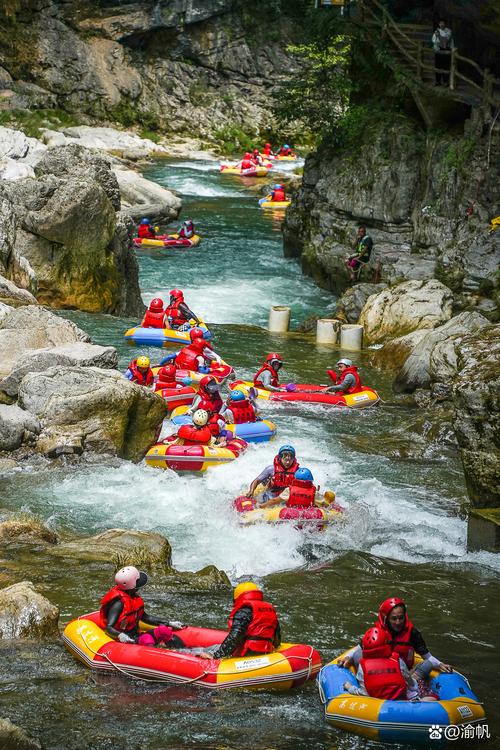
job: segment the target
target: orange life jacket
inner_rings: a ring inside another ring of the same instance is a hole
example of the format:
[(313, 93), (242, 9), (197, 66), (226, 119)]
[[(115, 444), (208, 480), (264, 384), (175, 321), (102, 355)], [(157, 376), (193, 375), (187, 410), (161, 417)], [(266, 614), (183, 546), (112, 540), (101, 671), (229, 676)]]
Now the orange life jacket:
[(115, 586), (108, 591), (102, 599), (100, 603), (100, 627), (105, 629), (107, 622), (107, 613), (110, 604), (118, 598), (123, 604), (123, 609), (114, 627), (118, 630), (127, 633), (133, 632), (137, 630), (139, 623), (144, 613), (144, 600), (137, 594), (133, 595)]
[(290, 496), (286, 504), (289, 507), (294, 507), (298, 506), (303, 507), (310, 507), (314, 504), (316, 488), (311, 481), (301, 480), (294, 478), (290, 485)]
[(405, 700), (407, 687), (399, 662), (399, 655), (394, 652), (390, 657), (368, 658), (361, 658), (360, 663), (363, 673), (366, 691), (370, 697), (377, 698), (384, 700)]
[(248, 399), (240, 401), (231, 401), (229, 406), (234, 418), (234, 424), (239, 424), (252, 422), (256, 422), (256, 412), (255, 408)]
[(274, 473), (270, 485), (274, 489), (283, 489), (286, 487), (291, 485), (294, 479), (295, 473), (300, 466), (295, 458), (289, 469), (285, 469), (281, 463), (278, 456), (275, 456), (273, 464), (274, 464)]
[(177, 328), (183, 325), (188, 322), (186, 318), (181, 311), (180, 308), (181, 301), (177, 301), (165, 308), (165, 314), (172, 328)]
[(145, 314), (142, 325), (143, 327), (162, 328), (164, 327), (164, 311), (152, 311), (148, 309)]
[(242, 645), (233, 656), (243, 656), (249, 651), (263, 654), (272, 652), (274, 649), (274, 640), (278, 624), (278, 620), (276, 612), (273, 606), (263, 600), (262, 592), (258, 591), (246, 592), (238, 597), (230, 614), (228, 624), (229, 629), (231, 629), (234, 616), (238, 610), (245, 606), (252, 608), (252, 619), (247, 629), (245, 640)]
[(272, 376), (271, 383), (272, 387), (279, 387), (278, 372), (267, 363), (265, 363), (257, 372), (254, 377), (253, 382), (256, 387), (265, 388), (264, 384), (259, 380), (259, 376), (265, 371), (270, 372)]
[(128, 369), (132, 372), (133, 377), (132, 381), (144, 386), (148, 386), (154, 383), (154, 376), (150, 367), (144, 375), (137, 366), (137, 360), (133, 360), (129, 365)]

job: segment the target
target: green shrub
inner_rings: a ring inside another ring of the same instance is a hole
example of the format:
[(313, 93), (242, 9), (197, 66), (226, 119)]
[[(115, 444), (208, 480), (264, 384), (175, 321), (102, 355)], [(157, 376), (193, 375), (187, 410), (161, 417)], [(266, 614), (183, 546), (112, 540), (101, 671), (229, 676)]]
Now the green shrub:
[(243, 151), (247, 151), (252, 149), (255, 136), (251, 136), (242, 130), (240, 126), (232, 124), (218, 130), (214, 132), (213, 136), (220, 153), (225, 155), (229, 155)]

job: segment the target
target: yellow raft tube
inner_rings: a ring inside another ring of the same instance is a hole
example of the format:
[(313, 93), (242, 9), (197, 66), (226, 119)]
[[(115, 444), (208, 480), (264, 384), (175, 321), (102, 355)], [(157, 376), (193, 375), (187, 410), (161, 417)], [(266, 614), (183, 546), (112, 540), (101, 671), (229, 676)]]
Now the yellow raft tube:
[(290, 200), (280, 201), (273, 201), (271, 193), (258, 201), (261, 208), (274, 209), (284, 209), (288, 207), (291, 202)]

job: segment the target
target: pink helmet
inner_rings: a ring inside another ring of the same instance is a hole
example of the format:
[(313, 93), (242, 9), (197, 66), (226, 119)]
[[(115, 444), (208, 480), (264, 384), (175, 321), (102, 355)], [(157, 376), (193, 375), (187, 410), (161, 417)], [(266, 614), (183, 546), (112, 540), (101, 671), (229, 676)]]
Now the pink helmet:
[(146, 573), (139, 571), (135, 566), (126, 566), (118, 571), (115, 576), (115, 583), (117, 587), (122, 590), (131, 590), (142, 587), (147, 583), (148, 577)]

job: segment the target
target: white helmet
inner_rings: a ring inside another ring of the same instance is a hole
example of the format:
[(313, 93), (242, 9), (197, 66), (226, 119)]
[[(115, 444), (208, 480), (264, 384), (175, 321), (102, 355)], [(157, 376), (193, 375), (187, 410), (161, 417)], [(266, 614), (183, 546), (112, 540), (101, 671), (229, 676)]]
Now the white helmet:
[(118, 588), (122, 590), (131, 590), (142, 587), (147, 583), (148, 577), (146, 573), (139, 571), (135, 566), (126, 566), (118, 571), (115, 576), (115, 583)]
[(206, 410), (202, 409), (197, 409), (194, 413), (192, 419), (193, 423), (198, 426), (204, 426), (208, 423), (209, 414)]
[(337, 363), (337, 365), (343, 364), (347, 367), (352, 367), (353, 364), (351, 359), (346, 358), (341, 358)]

